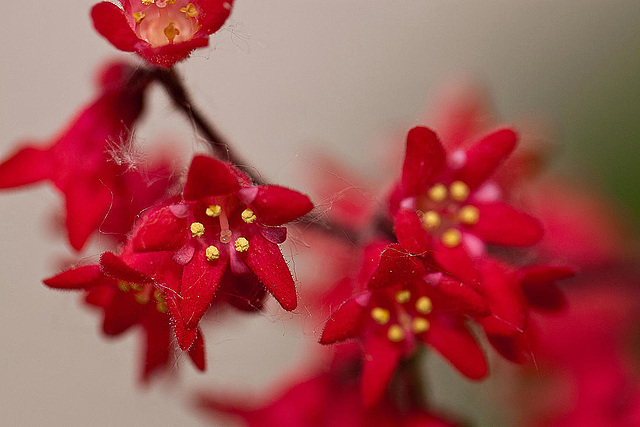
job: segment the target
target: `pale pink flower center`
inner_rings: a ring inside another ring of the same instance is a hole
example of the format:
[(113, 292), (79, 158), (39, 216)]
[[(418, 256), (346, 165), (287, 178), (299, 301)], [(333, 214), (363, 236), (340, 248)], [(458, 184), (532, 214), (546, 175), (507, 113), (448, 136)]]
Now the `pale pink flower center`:
[(199, 12), (196, 6), (187, 0), (132, 0), (133, 5), (129, 20), (137, 36), (154, 46), (158, 47), (174, 43), (178, 43), (190, 40), (199, 28), (198, 19)]

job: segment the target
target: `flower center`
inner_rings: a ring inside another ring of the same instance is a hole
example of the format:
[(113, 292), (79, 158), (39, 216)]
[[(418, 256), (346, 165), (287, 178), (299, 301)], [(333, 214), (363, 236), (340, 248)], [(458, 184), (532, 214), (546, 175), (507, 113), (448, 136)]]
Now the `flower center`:
[[(400, 342), (404, 340), (407, 333), (411, 333), (419, 335), (428, 331), (430, 327), (430, 321), (423, 316), (430, 314), (433, 308), (431, 299), (426, 296), (422, 296), (413, 302), (409, 308), (406, 304), (411, 302), (412, 296), (410, 290), (401, 290), (396, 293), (395, 298), (397, 303), (396, 316), (396, 323), (390, 324), (387, 328), (387, 338), (393, 342)], [(388, 309), (380, 307), (374, 307), (370, 312), (370, 316), (378, 325), (385, 326), (388, 324), (391, 318), (391, 313)]]
[(440, 239), (446, 247), (457, 247), (463, 238), (459, 228), (465, 225), (473, 225), (477, 223), (479, 218), (479, 209), (471, 204), (465, 204), (470, 194), (470, 190), (467, 184), (461, 181), (454, 181), (448, 187), (442, 183), (435, 184), (423, 195), (418, 198), (417, 205), (418, 212), (424, 229), (436, 238)]
[(138, 37), (157, 47), (190, 40), (199, 28), (198, 19), (199, 12), (196, 6), (186, 0), (133, 0), (132, 15), (130, 23)]

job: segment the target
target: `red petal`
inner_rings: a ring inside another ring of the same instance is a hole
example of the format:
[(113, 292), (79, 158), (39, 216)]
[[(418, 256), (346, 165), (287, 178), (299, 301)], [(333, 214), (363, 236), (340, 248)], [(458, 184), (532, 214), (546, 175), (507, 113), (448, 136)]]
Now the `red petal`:
[(55, 276), (43, 280), (44, 284), (50, 287), (60, 289), (85, 289), (91, 286), (102, 276), (99, 265), (87, 265), (65, 271)]
[(368, 289), (377, 289), (388, 286), (397, 285), (405, 287), (422, 278), (425, 273), (425, 268), (422, 262), (416, 257), (409, 254), (398, 244), (391, 244), (385, 248), (382, 254), (378, 268), (368, 283)]
[(196, 200), (211, 196), (224, 195), (237, 192), (240, 188), (240, 185), (237, 176), (233, 173), (231, 165), (210, 157), (201, 155), (194, 158), (189, 169), (186, 182), (184, 187), (183, 196), (185, 200)]
[(408, 132), (406, 151), (403, 167), (402, 176), (402, 185), (406, 196), (411, 196), (423, 193), (434, 176), (441, 171), (445, 163), (445, 152), (436, 134), (430, 129), (423, 127), (415, 127)]
[(105, 274), (120, 280), (132, 283), (143, 284), (153, 282), (153, 279), (129, 266), (117, 256), (110, 252), (106, 252), (101, 255), (100, 260), (101, 269)]
[(396, 213), (395, 219), (394, 230), (399, 243), (412, 254), (421, 254), (427, 251), (431, 248), (431, 239), (429, 235), (422, 226), (420, 219), (415, 212), (402, 209)]
[(521, 212), (504, 203), (498, 202), (486, 204), (478, 204), (479, 214), (479, 219), (477, 224), (469, 227), (469, 231), (475, 234), (488, 243), (493, 244), (509, 246), (528, 246), (536, 243), (542, 238), (543, 232), (542, 227), (539, 221), (531, 216)]
[(539, 265), (531, 265), (520, 269), (520, 273), (522, 276), (522, 284), (538, 284), (548, 282), (553, 282), (564, 279), (569, 278), (574, 276), (576, 272), (574, 268), (563, 266)]
[(129, 25), (122, 10), (112, 3), (108, 2), (102, 2), (95, 5), (92, 9), (91, 14), (94, 26), (97, 31), (119, 50), (130, 52), (135, 50), (136, 44), (145, 43), (138, 38)]
[(194, 364), (198, 370), (202, 371), (206, 371), (206, 365), (205, 346), (204, 341), (201, 330), (198, 328), (196, 338), (188, 352), (189, 356)]
[(435, 286), (437, 290), (452, 300), (453, 304), (456, 308), (465, 312), (469, 315), (476, 317), (484, 317), (491, 313), (487, 301), (471, 287), (463, 283), (457, 281), (444, 275)]
[(32, 147), (26, 147), (19, 150), (0, 165), (0, 188), (11, 188), (31, 184), (51, 177), (53, 170), (50, 159), (50, 154), (48, 150), (43, 150)]
[(140, 56), (150, 63), (160, 67), (169, 68), (178, 62), (188, 57), (194, 49), (207, 46), (209, 42), (209, 37), (199, 32), (189, 40), (177, 43), (169, 44), (158, 47), (154, 47), (144, 41), (137, 45), (135, 50)]
[(465, 283), (473, 285), (479, 282), (480, 276), (475, 264), (465, 248), (463, 243), (451, 248), (439, 243), (435, 251), (434, 258), (445, 270), (449, 272), (461, 281)]
[(313, 209), (313, 205), (309, 198), (305, 195), (296, 191), (283, 187), (272, 185), (263, 185), (256, 187), (258, 190), (253, 200), (248, 203), (255, 213), (259, 223), (272, 226), (279, 226), (297, 219), (311, 211)]
[(556, 286), (555, 281), (571, 277), (575, 274), (575, 270), (569, 267), (557, 266), (529, 266), (520, 270), (522, 277), (521, 284), (525, 297), (530, 305), (539, 309), (547, 311), (557, 311), (563, 309), (567, 303), (565, 296)]
[(69, 240), (71, 245), (74, 249), (79, 250), (83, 247), (90, 235), (97, 230), (104, 221), (108, 213), (112, 203), (112, 192), (101, 182), (86, 179), (84, 180), (77, 180), (71, 183), (63, 190), (66, 197), (66, 227), (68, 231)]
[(365, 342), (365, 349), (364, 362), (361, 383), (361, 387), (363, 402), (365, 406), (372, 406), (381, 399), (404, 352), (402, 345), (394, 343), (387, 339), (386, 336), (380, 336), (373, 335)]
[(481, 323), (487, 334), (511, 336), (523, 331), (526, 321), (526, 315), (523, 298), (519, 284), (518, 279), (508, 267), (498, 262), (486, 261), (482, 264), (483, 286), (484, 294), (488, 301), (493, 315), (481, 320)]
[(210, 34), (218, 30), (224, 23), (228, 17), (231, 11), (231, 5), (233, 4), (233, 0), (194, 0), (193, 2), (197, 7), (199, 12), (198, 21), (201, 27), (201, 31)]
[(488, 335), (487, 337), (489, 341), (499, 354), (512, 362), (521, 364), (526, 362), (528, 360), (531, 353), (531, 349), (526, 340), (526, 335), (523, 333), (518, 333), (512, 336)]
[(117, 290), (113, 294), (113, 298), (105, 309), (105, 316), (103, 322), (103, 332), (107, 335), (118, 335), (139, 322), (143, 315), (146, 311), (147, 307), (137, 302), (132, 294)]
[(451, 326), (446, 326), (434, 321), (427, 332), (419, 336), (421, 340), (430, 345), (435, 349), (459, 371), (464, 375), (472, 379), (480, 379), (486, 376), (488, 372), (487, 364), (482, 350), (475, 338), (462, 323)]
[(328, 320), (325, 326), (320, 339), (320, 344), (330, 344), (356, 337), (362, 333), (365, 324), (366, 316), (366, 304), (362, 304), (362, 296), (370, 296), (366, 293), (358, 297), (352, 298), (343, 303), (331, 316)]
[(152, 251), (166, 251), (175, 250), (183, 246), (188, 239), (187, 219), (183, 218), (177, 218), (172, 212), (170, 207), (164, 207), (145, 216), (137, 226), (132, 238), (134, 250), (139, 252)]
[(294, 310), (297, 306), (297, 296), (294, 282), (290, 271), (277, 245), (270, 242), (259, 234), (255, 234), (249, 241), (250, 245), (248, 250), (241, 254), (243, 260), (260, 281), (275, 298), (285, 310), (290, 311)]
[(170, 360), (171, 338), (171, 330), (169, 326), (169, 320), (168, 316), (159, 313), (148, 316), (143, 324), (146, 336), (144, 353), (142, 381), (146, 382), (150, 379), (151, 375), (162, 370), (168, 366)]
[(516, 146), (517, 136), (511, 129), (502, 129), (486, 136), (469, 148), (466, 152), (466, 161), (465, 165), (456, 175), (456, 179), (463, 181), (472, 189), (477, 187), (489, 178), (494, 171), (508, 156)]
[(185, 328), (190, 329), (196, 328), (200, 320), (205, 313), (212, 301), (215, 293), (219, 286), (222, 276), (228, 265), (228, 251), (220, 251), (220, 256), (217, 260), (211, 261), (207, 261), (204, 249), (197, 250), (192, 259), (184, 268), (181, 289), (181, 312)]

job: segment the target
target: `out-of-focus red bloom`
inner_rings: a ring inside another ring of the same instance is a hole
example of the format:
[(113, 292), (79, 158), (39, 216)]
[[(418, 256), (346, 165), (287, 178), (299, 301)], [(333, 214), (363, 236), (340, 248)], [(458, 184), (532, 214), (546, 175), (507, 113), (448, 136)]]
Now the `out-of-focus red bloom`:
[(382, 252), (379, 264), (368, 283), (368, 290), (346, 301), (328, 320), (320, 340), (321, 344), (329, 344), (352, 338), (363, 340), (365, 353), (362, 380), (362, 393), (365, 404), (370, 405), (379, 400), (388, 384), (400, 360), (414, 353), (417, 341), (421, 341), (437, 350), (462, 373), (473, 380), (486, 376), (487, 368), (483, 352), (465, 325), (465, 316), (482, 317), (490, 314), (483, 298), (471, 288), (435, 270), (427, 270), (422, 261), (410, 255), (399, 244), (391, 244)]
[(121, 237), (129, 231), (136, 215), (165, 193), (169, 177), (166, 166), (161, 165), (153, 166), (148, 172), (155, 180), (151, 185), (138, 170), (128, 170), (128, 165), (118, 165), (110, 155), (110, 151), (119, 149), (129, 144), (132, 128), (143, 107), (143, 96), (150, 79), (147, 75), (124, 63), (116, 63), (105, 68), (99, 76), (100, 94), (94, 102), (80, 112), (67, 128), (49, 144), (44, 147), (28, 146), (19, 149), (0, 165), (0, 188), (13, 188), (49, 180), (64, 194), (66, 202), (66, 226), (70, 243), (78, 251), (82, 248), (90, 235), (99, 228), (106, 233)]
[[(100, 308), (104, 314), (102, 329), (106, 336), (117, 336), (139, 324), (145, 335), (143, 368), (141, 379), (146, 381), (155, 373), (171, 368), (173, 352), (171, 322), (177, 331), (184, 331), (179, 323), (182, 319), (169, 316), (166, 295), (172, 290), (164, 283), (159, 282), (135, 268), (150, 272), (154, 270), (171, 268), (171, 262), (165, 254), (135, 254), (129, 248), (125, 248), (119, 258), (108, 252), (102, 256), (102, 265), (87, 265), (65, 271), (43, 281), (47, 286), (58, 289), (86, 291), (85, 299), (88, 304)], [(190, 339), (194, 343), (189, 349), (189, 356), (199, 370), (205, 370), (205, 354), (203, 337), (198, 329)], [(115, 277), (111, 272), (116, 272), (119, 277)]]
[(403, 408), (399, 408), (393, 404), (391, 399), (385, 399), (372, 407), (363, 406), (357, 379), (358, 360), (348, 359), (334, 362), (329, 370), (323, 370), (319, 373), (313, 372), (305, 375), (289, 384), (278, 394), (260, 406), (247, 404), (247, 398), (202, 394), (198, 399), (197, 405), (211, 415), (224, 414), (234, 415), (241, 418), (251, 427), (271, 426), (294, 427), (304, 426), (315, 427), (387, 427), (395, 426), (414, 427), (451, 427), (455, 424), (406, 402)]
[[(132, 237), (134, 250), (141, 252), (158, 251), (171, 252), (174, 263), (184, 267), (170, 304), (175, 304), (183, 319), (186, 329), (195, 328), (209, 306), (219, 288), (223, 277), (228, 270), (235, 276), (242, 276), (241, 280), (261, 283), (287, 311), (297, 307), (297, 297), (293, 278), (278, 246), (286, 237), (286, 229), (283, 225), (304, 215), (312, 209), (313, 205), (305, 195), (286, 188), (272, 185), (251, 186), (249, 178), (228, 164), (206, 156), (195, 156), (189, 170), (183, 193), (184, 202), (164, 205), (143, 217), (137, 226)], [(190, 343), (181, 343), (182, 348), (188, 348)]]
[(120, 6), (110, 2), (100, 2), (92, 8), (93, 23), (97, 31), (118, 49), (128, 52), (135, 52), (152, 64), (168, 68), (189, 56), (194, 49), (207, 46), (210, 35), (218, 30), (223, 25), (230, 13), (233, 0), (119, 0)]
[(527, 246), (538, 242), (542, 236), (542, 228), (537, 220), (501, 201), (499, 188), (488, 179), (515, 147), (517, 136), (509, 129), (501, 129), (482, 138), (464, 151), (460, 150), (448, 155), (434, 132), (424, 127), (417, 127), (409, 131), (401, 181), (392, 195), (391, 212), (395, 219), (395, 230), (399, 243), (412, 253), (420, 254), (432, 251), (437, 262), (465, 282), (472, 283), (480, 281), (475, 261), (485, 253), (485, 244), (508, 246)]

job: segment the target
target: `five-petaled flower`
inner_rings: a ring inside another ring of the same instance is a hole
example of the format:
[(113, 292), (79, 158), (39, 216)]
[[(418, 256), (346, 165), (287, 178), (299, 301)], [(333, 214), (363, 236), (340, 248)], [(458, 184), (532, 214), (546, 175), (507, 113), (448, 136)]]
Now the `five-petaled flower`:
[(194, 49), (207, 46), (209, 37), (223, 25), (230, 13), (233, 0), (120, 0), (121, 8), (113, 3), (104, 1), (94, 6), (92, 16), (96, 30), (118, 49), (129, 52), (135, 52), (152, 64), (168, 68), (189, 56)]
[[(286, 237), (286, 229), (283, 225), (308, 213), (314, 207), (306, 195), (283, 187), (271, 185), (251, 186), (249, 178), (227, 163), (205, 156), (196, 156), (191, 164), (183, 192), (183, 202), (168, 204), (153, 211), (143, 218), (137, 226), (132, 237), (134, 248), (138, 252), (161, 251), (171, 251), (173, 262), (184, 267), (175, 296), (169, 303), (176, 306), (181, 314), (187, 329), (195, 328), (211, 303), (227, 270), (244, 281), (260, 282), (287, 311), (297, 307), (297, 297), (293, 278), (278, 246)], [(188, 348), (189, 342), (180, 345)]]
[(434, 268), (426, 268), (423, 261), (409, 254), (397, 243), (386, 247), (381, 255), (379, 265), (368, 283), (368, 290), (346, 301), (328, 320), (319, 343), (329, 344), (356, 337), (363, 341), (365, 353), (362, 381), (363, 401), (369, 405), (374, 403), (382, 396), (400, 360), (413, 354), (416, 348), (416, 342), (421, 341), (437, 350), (462, 373), (473, 380), (483, 378), (488, 371), (483, 352), (465, 324), (465, 316), (480, 318), (489, 315), (488, 307), (482, 296), (470, 287), (453, 279)]
[(527, 246), (537, 243), (542, 237), (542, 227), (536, 219), (500, 201), (500, 189), (488, 180), (494, 171), (515, 147), (517, 138), (514, 132), (508, 129), (502, 129), (485, 136), (465, 150), (459, 150), (447, 155), (436, 134), (426, 127), (416, 127), (409, 131), (401, 181), (392, 195), (391, 211), (395, 218), (395, 230), (399, 243), (412, 253), (420, 254), (432, 251), (439, 264), (465, 282), (474, 283), (480, 280), (475, 260), (485, 253), (485, 244), (509, 246)]

